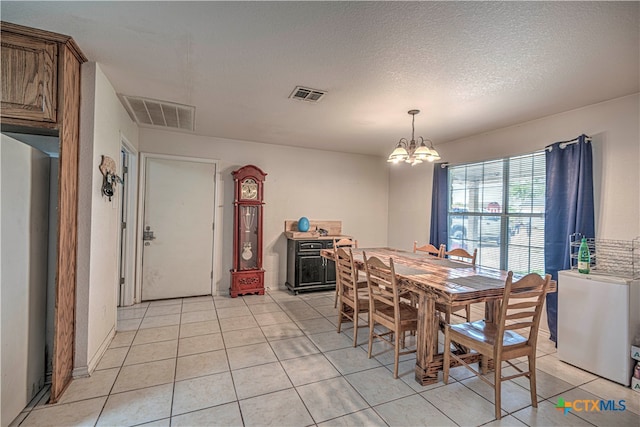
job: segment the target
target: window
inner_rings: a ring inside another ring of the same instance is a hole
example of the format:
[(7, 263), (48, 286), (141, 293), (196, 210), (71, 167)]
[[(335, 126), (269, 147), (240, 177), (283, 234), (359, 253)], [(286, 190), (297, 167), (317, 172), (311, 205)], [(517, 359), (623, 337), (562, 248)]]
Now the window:
[(493, 161), (449, 167), (449, 181), (448, 224), (449, 236), (447, 248), (461, 247), (471, 252), (477, 247), (479, 265), (513, 271), (520, 274), (532, 272), (544, 274), (544, 227), (545, 195), (545, 156), (543, 152)]

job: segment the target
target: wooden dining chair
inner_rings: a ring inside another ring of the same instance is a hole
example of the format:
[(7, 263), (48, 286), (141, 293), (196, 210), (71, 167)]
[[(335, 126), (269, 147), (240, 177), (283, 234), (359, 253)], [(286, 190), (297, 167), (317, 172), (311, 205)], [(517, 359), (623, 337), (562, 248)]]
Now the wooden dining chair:
[[(450, 364), (452, 358), (476, 374), (481, 379), (493, 387), (495, 392), (495, 419), (501, 419), (501, 382), (524, 376), (529, 379), (532, 406), (537, 408), (536, 381), (536, 370), (535, 365), (538, 330), (543, 305), (550, 282), (551, 276), (547, 274), (544, 278), (535, 273), (528, 274), (517, 282), (512, 282), (512, 272), (510, 271), (507, 278), (497, 323), (488, 324), (483, 320), (445, 326), (445, 343), (443, 375), (444, 383), (448, 383)], [(451, 342), (459, 344), (482, 355), (481, 372), (476, 371), (457, 354), (451, 352)], [(488, 358), (493, 359), (495, 367), (493, 384), (482, 375), (486, 373)], [(509, 360), (525, 356), (528, 358), (528, 368), (525, 372)], [(519, 372), (518, 373), (503, 377), (501, 372), (503, 360)]]
[[(452, 307), (444, 304), (436, 303), (436, 310), (444, 314), (446, 323), (449, 324), (451, 321), (451, 314), (455, 314), (461, 317), (464, 317), (455, 312), (465, 310), (465, 318), (467, 322), (471, 322), (471, 305), (469, 304), (461, 306)], [(464, 249), (460, 248), (455, 248), (451, 250), (443, 253), (446, 257), (454, 260), (467, 263), (473, 266), (476, 266), (477, 248), (475, 248), (472, 255)]]
[(417, 245), (418, 241), (414, 241), (413, 248), (413, 253), (421, 252), (425, 252), (429, 254), (440, 258), (444, 257), (446, 245), (442, 244), (437, 248), (433, 245), (429, 243), (419, 247)]
[[(342, 238), (340, 239), (333, 239), (333, 245), (334, 257), (338, 248), (358, 248), (358, 244), (357, 240), (349, 238)], [(336, 287), (334, 299), (334, 308), (336, 308), (339, 296), (339, 289), (338, 278), (336, 275)], [(361, 284), (361, 287), (366, 287), (366, 281), (364, 278), (360, 280)]]
[(335, 256), (337, 284), (339, 282), (339, 299), (338, 316), (337, 333), (341, 332), (342, 323), (345, 318), (353, 322), (353, 347), (357, 347), (357, 336), (359, 327), (365, 327), (368, 325), (359, 326), (359, 314), (369, 312), (369, 297), (367, 288), (358, 287), (358, 271), (355, 266), (353, 259), (352, 248), (337, 248)]
[[(367, 259), (366, 255), (363, 251), (369, 292), (369, 332), (368, 357), (371, 358), (374, 338), (379, 338), (394, 346), (394, 378), (398, 378), (398, 370), (399, 356), (416, 352), (416, 349), (400, 351), (401, 345), (404, 349), (405, 332), (417, 330), (418, 311), (415, 307), (401, 301), (400, 292), (395, 273), (393, 259), (389, 259), (389, 266), (378, 258), (373, 256)], [(376, 323), (386, 327), (387, 332), (376, 332)]]

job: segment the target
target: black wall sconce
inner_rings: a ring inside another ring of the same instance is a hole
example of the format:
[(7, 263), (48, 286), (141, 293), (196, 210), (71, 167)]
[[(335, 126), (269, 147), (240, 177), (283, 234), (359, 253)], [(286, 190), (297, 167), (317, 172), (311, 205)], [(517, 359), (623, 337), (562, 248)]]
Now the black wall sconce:
[(123, 180), (116, 174), (116, 166), (115, 162), (112, 158), (103, 155), (101, 164), (99, 168), (103, 176), (102, 194), (107, 197), (110, 202), (115, 193), (115, 188), (118, 183), (122, 184)]

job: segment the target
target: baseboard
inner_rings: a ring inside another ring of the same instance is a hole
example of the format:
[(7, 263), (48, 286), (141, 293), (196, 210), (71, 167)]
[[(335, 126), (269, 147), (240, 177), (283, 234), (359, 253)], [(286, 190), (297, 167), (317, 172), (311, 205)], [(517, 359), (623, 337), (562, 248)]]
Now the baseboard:
[(87, 366), (83, 366), (75, 367), (72, 373), (73, 378), (78, 378), (89, 377), (94, 372), (97, 365), (108, 348), (115, 335), (115, 326), (109, 332), (105, 338), (96, 352), (90, 360)]

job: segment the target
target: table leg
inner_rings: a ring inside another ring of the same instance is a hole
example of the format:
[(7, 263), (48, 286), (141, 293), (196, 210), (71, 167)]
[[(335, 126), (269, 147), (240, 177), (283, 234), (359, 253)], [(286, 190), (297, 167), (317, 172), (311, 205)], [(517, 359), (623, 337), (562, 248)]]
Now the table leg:
[[(437, 347), (437, 325), (435, 317), (435, 301), (433, 297), (425, 293), (419, 293), (418, 318), (418, 327), (416, 341), (417, 341), (416, 362), (415, 375), (416, 381), (423, 385), (431, 384), (438, 381), (438, 363), (434, 363), (434, 357), (438, 351), (434, 351)], [(441, 359), (439, 365), (441, 366)]]

